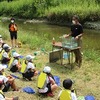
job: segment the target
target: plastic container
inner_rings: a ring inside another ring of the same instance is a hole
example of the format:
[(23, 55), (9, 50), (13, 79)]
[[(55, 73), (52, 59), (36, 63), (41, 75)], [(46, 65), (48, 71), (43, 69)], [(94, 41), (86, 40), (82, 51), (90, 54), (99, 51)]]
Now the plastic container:
[(76, 41), (74, 37), (70, 37), (66, 38), (63, 37), (62, 40), (62, 46), (68, 48), (76, 48), (78, 46), (77, 41), (77, 39)]

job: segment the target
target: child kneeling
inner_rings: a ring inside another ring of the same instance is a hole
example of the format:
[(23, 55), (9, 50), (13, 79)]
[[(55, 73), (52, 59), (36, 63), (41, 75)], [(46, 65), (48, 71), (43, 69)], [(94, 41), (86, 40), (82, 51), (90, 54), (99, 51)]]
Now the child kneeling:
[(51, 68), (48, 66), (44, 67), (44, 68), (43, 72), (41, 72), (38, 78), (38, 92), (41, 94), (46, 95), (52, 97), (54, 96), (53, 91), (57, 89), (57, 85), (54, 80), (53, 75), (51, 73)]
[(15, 72), (20, 71), (21, 67), (20, 60), (19, 61), (20, 53), (19, 55), (16, 51), (15, 53), (14, 51), (13, 56), (14, 59), (11, 66), (10, 71)]
[(22, 77), (28, 79), (29, 81), (33, 80), (31, 78), (34, 76), (38, 75), (38, 71), (35, 70), (35, 65), (34, 65), (32, 60), (33, 60), (34, 57), (30, 55), (27, 55), (26, 58), (26, 64), (27, 64), (26, 68), (26, 72), (21, 74), (24, 76)]

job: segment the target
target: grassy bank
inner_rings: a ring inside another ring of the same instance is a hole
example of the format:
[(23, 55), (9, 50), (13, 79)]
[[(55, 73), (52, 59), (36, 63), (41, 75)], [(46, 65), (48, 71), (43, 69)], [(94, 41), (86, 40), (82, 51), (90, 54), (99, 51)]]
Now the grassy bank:
[[(48, 55), (42, 52), (40, 55), (36, 56), (36, 58), (34, 61), (37, 66), (36, 69), (42, 71), (44, 66), (47, 65), (51, 66), (53, 74), (59, 76), (61, 80), (61, 86), (62, 88), (62, 83), (65, 78), (70, 78), (74, 80), (75, 81), (74, 88), (75, 88), (77, 92), (77, 96), (84, 96), (89, 94), (90, 95), (94, 95), (96, 99), (97, 100), (99, 100), (100, 97), (99, 90), (100, 76), (99, 78), (100, 70), (100, 58), (98, 57), (99, 53), (99, 51), (95, 50), (85, 49), (84, 52), (83, 63), (81, 68), (80, 69), (76, 66), (71, 70), (68, 68), (64, 66), (59, 65), (55, 63), (49, 64), (48, 61), (49, 58)], [(37, 35), (34, 31), (32, 35), (29, 30), (25, 31), (24, 28), (20, 27), (20, 29), (18, 33), (19, 39), (23, 44), (23, 47), (21, 48), (15, 48), (18, 52), (25, 56), (28, 54), (32, 54), (36, 51), (40, 50), (42, 47), (46, 49), (47, 51), (51, 50), (51, 40), (49, 40), (47, 39), (51, 36), (49, 34), (45, 33), (41, 35)], [(40, 95), (37, 94), (37, 93), (33, 95), (21, 92), (10, 92), (4, 94), (9, 97), (15, 96), (19, 96), (20, 99), (18, 100), (24, 100), (26, 97), (26, 100), (57, 100), (58, 95), (60, 90), (61, 90), (59, 87), (55, 93), (55, 96), (52, 98), (48, 97), (44, 97)], [(16, 82), (17, 86), (22, 88), (28, 86), (32, 87), (33, 88), (37, 91), (37, 84), (36, 86), (37, 81), (37, 77), (35, 77), (34, 76), (33, 81), (30, 82), (23, 80), (21, 75), (17, 73), (14, 74), (17, 75), (22, 79), (16, 79)], [(9, 44), (10, 44), (10, 40), (9, 35), (8, 28), (4, 26), (7, 26), (7, 23), (6, 25), (2, 24), (2, 26), (0, 23), (0, 32), (4, 40), (5, 41)], [(8, 71), (7, 69), (6, 72)], [(28, 34), (29, 33), (31, 34)]]
[(69, 21), (74, 14), (76, 14), (80, 16), (81, 21), (90, 20), (98, 20), (100, 19), (99, 15), (100, 17), (100, 3), (96, 1), (99, 1), (97, 0), (92, 0), (92, 3), (91, 0), (46, 0), (40, 1), (42, 0), (35, 1), (37, 0), (16, 0), (12, 2), (7, 3), (9, 2), (5, 1), (0, 3), (0, 15), (9, 16), (15, 16), (19, 18), (28, 18), (33, 19), (31, 18), (47, 17), (50, 21), (54, 21), (59, 22)]

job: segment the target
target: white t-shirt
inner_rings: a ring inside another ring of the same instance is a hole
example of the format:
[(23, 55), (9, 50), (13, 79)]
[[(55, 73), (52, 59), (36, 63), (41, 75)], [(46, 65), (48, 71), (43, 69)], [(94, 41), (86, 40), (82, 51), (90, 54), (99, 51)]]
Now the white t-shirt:
[(5, 84), (8, 80), (8, 78), (6, 76), (0, 75), (0, 81), (3, 81)]
[(0, 100), (5, 100), (5, 99), (1, 93), (0, 94)]
[[(76, 94), (72, 92), (71, 93), (71, 100), (77, 100)], [(58, 98), (59, 98), (62, 92), (61, 90), (58, 96)]]
[(16, 59), (15, 59), (12, 64), (14, 66), (18, 64), (18, 60)]
[(8, 52), (4, 52), (2, 56), (5, 58), (9, 58), (8, 54), (6, 53)]
[(27, 70), (31, 68), (31, 69), (35, 69), (35, 67), (33, 63), (29, 62), (28, 62), (27, 66)]
[[(45, 93), (49, 90), (48, 89), (46, 86), (44, 89), (39, 89), (39, 91), (38, 89), (39, 93)], [(47, 78), (49, 77), (47, 77), (46, 81), (47, 85), (50, 81), (51, 80), (53, 80), (52, 77)]]

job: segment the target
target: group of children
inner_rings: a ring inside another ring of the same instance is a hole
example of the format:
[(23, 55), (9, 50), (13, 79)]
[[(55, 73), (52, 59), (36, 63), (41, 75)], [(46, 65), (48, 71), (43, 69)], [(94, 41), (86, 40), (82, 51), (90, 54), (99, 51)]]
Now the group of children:
[[(10, 70), (10, 71), (14, 73), (15, 72), (21, 72), (23, 65), (23, 64), (20, 63), (20, 57), (21, 55), (19, 53), (15, 52), (14, 51), (11, 55), (11, 47), (7, 44), (2, 42), (2, 43), (0, 42), (2, 44), (1, 47), (0, 55), (1, 59), (0, 57), (1, 62), (0, 67), (0, 100), (18, 100), (18, 97), (10, 98), (5, 97), (3, 94), (3, 92), (7, 92), (8, 91), (10, 87), (14, 90), (12, 91), (18, 91), (18, 89), (15, 83), (15, 78), (10, 75), (6, 76), (4, 73), (4, 69), (8, 67)], [(22, 76), (23, 78), (28, 80), (31, 81), (33, 76), (39, 75), (38, 76), (37, 82), (38, 92), (40, 94), (45, 95), (53, 97), (54, 95), (53, 93), (58, 87), (52, 74), (51, 73), (51, 67), (47, 66), (45, 66), (42, 72), (37, 71), (35, 67), (35, 64), (33, 62), (34, 56), (30, 55), (27, 55), (23, 61), (24, 65), (25, 65), (26, 65), (25, 69), (22, 73)], [(64, 88), (60, 93), (58, 97), (58, 100), (77, 100), (76, 96), (74, 91), (70, 91), (72, 90), (71, 88), (73, 83), (71, 79), (65, 79), (63, 82), (63, 86)], [(13, 57), (13, 61), (12, 59)]]

